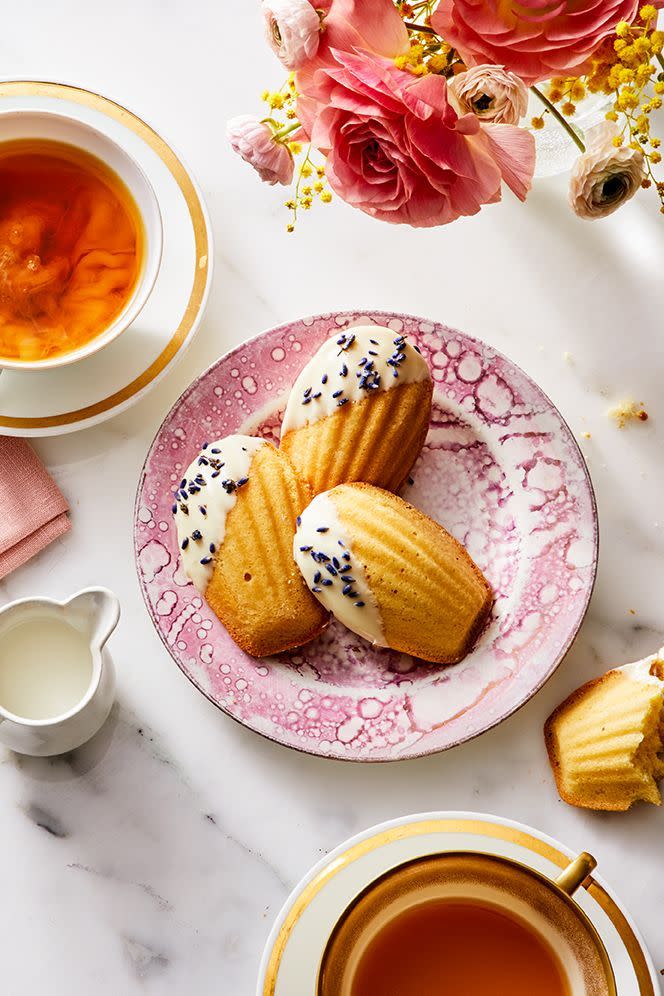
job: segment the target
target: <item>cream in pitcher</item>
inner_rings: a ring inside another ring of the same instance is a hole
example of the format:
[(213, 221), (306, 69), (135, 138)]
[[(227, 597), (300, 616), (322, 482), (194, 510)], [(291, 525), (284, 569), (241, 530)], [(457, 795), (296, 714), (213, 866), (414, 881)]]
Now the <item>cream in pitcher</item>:
[(65, 752), (79, 746), (96, 733), (107, 717), (113, 701), (114, 683), (113, 665), (105, 645), (119, 618), (119, 604), (115, 595), (105, 588), (89, 588), (62, 603), (47, 599), (26, 599), (11, 603), (0, 610), (0, 743), (22, 753), (43, 756)]

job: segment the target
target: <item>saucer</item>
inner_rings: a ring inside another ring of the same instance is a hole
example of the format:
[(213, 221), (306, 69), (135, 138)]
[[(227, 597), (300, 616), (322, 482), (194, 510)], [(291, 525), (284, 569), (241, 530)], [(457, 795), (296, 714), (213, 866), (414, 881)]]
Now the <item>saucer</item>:
[[(211, 701), (247, 727), (285, 745), (322, 756), (363, 761), (397, 760), (435, 752), (469, 739), (499, 723), (527, 701), (551, 675), (568, 650), (584, 616), (594, 582), (597, 556), (597, 520), (593, 494), (585, 463), (569, 429), (549, 399), (514, 363), (483, 343), (444, 325), (405, 315), (370, 311), (337, 313), (302, 319), (267, 331), (221, 358), (192, 384), (167, 415), (149, 451), (139, 485), (135, 511), (135, 551), (140, 582), (150, 615), (166, 648), (183, 672)], [(181, 570), (172, 514), (172, 492), (202, 443), (236, 432), (257, 433), (278, 442), (281, 413), (294, 378), (323, 341), (345, 327), (373, 323), (389, 326), (397, 334), (406, 334), (427, 359), (434, 381), (434, 402), (429, 435), (403, 496), (443, 524), (465, 545), (490, 582), (496, 597), (491, 620), (472, 652), (458, 665), (442, 667), (370, 645), (335, 621), (310, 645), (271, 659), (258, 660), (243, 654)]]
[(139, 164), (154, 189), (162, 215), (164, 239), (161, 267), (151, 296), (132, 325), (101, 351), (69, 366), (41, 371), (4, 371), (0, 377), (0, 434), (26, 437), (62, 434), (97, 424), (132, 406), (163, 378), (191, 342), (199, 326), (207, 299), (212, 273), (212, 238), (209, 219), (199, 188), (179, 156), (148, 124), (110, 99), (80, 88), (59, 83), (9, 80), (0, 83), (0, 111), (55, 111), (73, 116), (112, 139)]
[[(441, 812), (404, 817), (375, 826), (341, 844), (311, 869), (288, 898), (272, 929), (261, 961), (256, 996), (312, 996), (315, 992), (320, 959), (333, 926), (354, 897), (380, 875), (413, 858), (453, 851), (473, 851), (510, 858), (555, 879), (577, 854), (551, 838), (527, 826), (495, 816), (464, 812)], [(594, 873), (573, 896), (600, 934), (612, 964), (619, 996), (654, 996), (659, 992), (657, 974), (636, 927), (602, 878)]]

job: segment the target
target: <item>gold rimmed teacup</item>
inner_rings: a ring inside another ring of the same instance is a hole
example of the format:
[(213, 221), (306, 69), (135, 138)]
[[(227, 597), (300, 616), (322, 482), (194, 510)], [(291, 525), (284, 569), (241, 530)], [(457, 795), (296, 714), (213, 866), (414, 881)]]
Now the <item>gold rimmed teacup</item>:
[[(420, 857), (393, 868), (368, 885), (345, 909), (332, 931), (322, 956), (317, 984), (317, 996), (369, 996), (366, 990), (371, 974), (371, 964), (382, 936), (386, 937), (400, 918), (427, 904), (471, 904), (510, 919), (532, 933), (555, 961), (560, 977), (560, 996), (616, 996), (616, 983), (607, 952), (593, 924), (572, 897), (597, 864), (593, 857), (585, 852), (571, 862), (558, 878), (553, 880), (525, 865), (507, 858), (483, 853), (458, 851)], [(408, 964), (409, 951), (394, 944), (382, 947), (388, 961), (394, 955), (401, 968)], [(495, 964), (486, 963), (487, 983), (501, 992)], [(482, 957), (482, 940), (478, 937), (475, 945), (480, 965)], [(382, 963), (381, 970), (389, 974), (389, 965)], [(413, 993), (425, 996), (414, 983)], [(418, 975), (413, 962), (413, 980)], [(473, 978), (478, 978), (474, 961)]]

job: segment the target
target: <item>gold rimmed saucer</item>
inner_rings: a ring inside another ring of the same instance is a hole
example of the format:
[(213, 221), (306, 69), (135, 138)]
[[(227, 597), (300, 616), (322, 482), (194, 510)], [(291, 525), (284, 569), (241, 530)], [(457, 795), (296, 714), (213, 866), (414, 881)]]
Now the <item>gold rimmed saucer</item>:
[[(275, 923), (263, 954), (255, 996), (309, 996), (315, 989), (321, 957), (329, 936), (342, 913), (363, 888), (386, 872), (413, 858), (459, 850), (505, 857), (520, 863), (549, 878), (556, 878), (569, 863), (574, 853), (547, 836), (527, 826), (498, 817), (468, 812), (424, 814), (402, 818), (371, 828), (339, 846), (310, 871), (289, 897)], [(654, 996), (657, 991), (655, 970), (635, 927), (607, 887), (597, 875), (591, 875), (575, 895), (575, 899), (600, 936), (610, 959), (620, 996)]]
[(161, 269), (151, 297), (135, 323), (103, 351), (67, 368), (39, 372), (5, 371), (0, 379), (0, 434), (19, 436), (57, 435), (99, 423), (128, 408), (154, 387), (183, 353), (198, 329), (208, 296), (212, 272), (212, 238), (208, 213), (195, 179), (169, 144), (152, 128), (132, 112), (104, 96), (71, 85), (42, 81), (0, 80), (0, 110), (56, 110), (76, 117), (121, 143), (139, 163), (155, 190), (164, 222), (165, 238)]

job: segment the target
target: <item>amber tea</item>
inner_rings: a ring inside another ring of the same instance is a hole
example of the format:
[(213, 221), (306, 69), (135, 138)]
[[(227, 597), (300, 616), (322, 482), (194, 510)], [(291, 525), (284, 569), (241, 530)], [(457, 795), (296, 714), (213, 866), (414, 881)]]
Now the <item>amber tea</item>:
[(353, 979), (351, 996), (488, 996), (571, 996), (564, 972), (554, 951), (543, 938), (524, 921), (499, 908), (477, 903), (440, 900), (421, 904), (404, 911), (384, 926), (371, 941), (361, 957)]
[(0, 144), (0, 359), (29, 362), (52, 359), (85, 345), (112, 325), (132, 296), (141, 272), (145, 240), (142, 221), (134, 199), (120, 177), (95, 156), (73, 146), (49, 140), (23, 139)]

